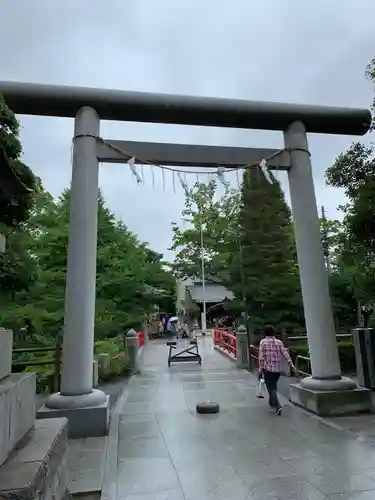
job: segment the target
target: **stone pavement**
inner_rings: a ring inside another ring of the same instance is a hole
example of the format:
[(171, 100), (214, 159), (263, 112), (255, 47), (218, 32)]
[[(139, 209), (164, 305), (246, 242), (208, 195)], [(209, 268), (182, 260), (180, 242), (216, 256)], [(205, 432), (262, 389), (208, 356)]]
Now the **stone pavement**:
[[(357, 441), (366, 443), (369, 446), (375, 449), (375, 418), (374, 414), (362, 414), (364, 415), (352, 416), (346, 416), (334, 417), (327, 419), (328, 423), (337, 428), (352, 434)], [(375, 408), (375, 400), (373, 403)]]
[(73, 494), (93, 493), (101, 491), (102, 487), (104, 468), (107, 446), (107, 436), (103, 437), (79, 439), (68, 439), (67, 461), (68, 475), (68, 489)]
[[(245, 371), (236, 370), (233, 362), (213, 350), (212, 340), (207, 338), (200, 341), (204, 362), (202, 368), (197, 364), (180, 364), (167, 368), (167, 346), (151, 342), (145, 349), (142, 375), (132, 378), (114, 410), (110, 431), (102, 496), (103, 500), (266, 500), (375, 500), (375, 449), (357, 441), (348, 434), (327, 425), (319, 419), (291, 406), (287, 406), (282, 417), (278, 417), (267, 406), (266, 401), (255, 399), (255, 378)], [(208, 399), (219, 402), (221, 406), (220, 414), (212, 416), (198, 416), (195, 411), (196, 403)]]
[[(354, 438), (361, 442), (364, 442), (375, 449), (375, 414), (360, 414), (362, 415), (341, 416), (326, 418), (325, 422), (338, 429), (353, 434)], [(298, 378), (282, 376), (278, 385), (279, 393), (283, 395), (287, 399), (289, 399), (290, 388), (290, 384), (298, 383)], [(373, 407), (375, 408), (375, 394), (373, 391), (372, 396)], [(350, 378), (356, 379), (355, 375), (349, 374)]]
[[(73, 494), (101, 493), (102, 486), (108, 438), (105, 436), (96, 438), (74, 439), (68, 439), (67, 465), (68, 473), (68, 489)], [(117, 380), (101, 384), (100, 387), (110, 398), (110, 408), (112, 410), (116, 403), (118, 398), (128, 381), (127, 377)]]

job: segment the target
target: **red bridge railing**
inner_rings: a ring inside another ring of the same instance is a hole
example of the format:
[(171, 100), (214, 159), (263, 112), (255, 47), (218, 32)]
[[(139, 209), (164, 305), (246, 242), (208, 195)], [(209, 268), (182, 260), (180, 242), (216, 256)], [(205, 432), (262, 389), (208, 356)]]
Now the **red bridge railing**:
[(213, 339), (215, 347), (236, 361), (237, 354), (236, 347), (236, 336), (232, 333), (226, 330), (222, 329), (213, 329)]
[(140, 349), (144, 344), (144, 332), (142, 331), (138, 332), (137, 331), (138, 343), (138, 349)]

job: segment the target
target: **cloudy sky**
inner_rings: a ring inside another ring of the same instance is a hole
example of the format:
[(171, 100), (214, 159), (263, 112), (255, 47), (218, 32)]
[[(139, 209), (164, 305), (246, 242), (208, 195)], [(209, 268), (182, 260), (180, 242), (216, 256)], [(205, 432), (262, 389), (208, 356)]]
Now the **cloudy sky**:
[[(1, 51), (0, 80), (9, 80), (235, 98), (359, 107), (369, 107), (374, 89), (364, 77), (365, 66), (375, 55), (375, 0), (177, 0), (0, 0), (0, 43)], [(165, 251), (171, 241), (171, 220), (179, 220), (184, 198), (181, 189), (174, 193), (171, 177), (164, 190), (161, 173), (155, 172), (156, 183), (153, 187), (151, 172), (146, 172), (145, 185), (137, 186), (125, 165), (102, 165), (100, 173), (100, 185), (110, 209), (146, 242), (159, 251)], [(56, 196), (70, 184), (73, 120), (23, 116), (21, 120), (25, 161), (43, 181), (46, 188)], [(282, 147), (281, 133), (147, 124), (102, 122), (101, 136), (114, 139), (262, 147)], [(324, 204), (329, 218), (337, 217), (336, 206), (344, 200), (341, 192), (324, 187), (324, 170), (356, 138), (312, 135), (310, 140), (318, 205)], [(286, 179), (279, 173), (279, 177), (287, 192)]]

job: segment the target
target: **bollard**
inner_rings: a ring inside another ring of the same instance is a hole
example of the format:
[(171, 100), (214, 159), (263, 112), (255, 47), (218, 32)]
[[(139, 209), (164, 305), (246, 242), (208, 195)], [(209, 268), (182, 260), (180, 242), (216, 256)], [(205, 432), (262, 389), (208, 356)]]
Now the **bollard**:
[(249, 369), (249, 354), (248, 339), (247, 332), (245, 326), (242, 325), (237, 328), (236, 333), (236, 342), (237, 358), (236, 365), (237, 363), (237, 368), (242, 369)]
[(138, 373), (139, 371), (137, 356), (138, 350), (138, 337), (136, 332), (134, 329), (130, 329), (126, 336), (126, 347), (129, 363), (130, 369), (132, 373)]
[(99, 377), (103, 378), (104, 379), (110, 374), (111, 366), (110, 367), (111, 360), (110, 355), (107, 353), (102, 353), (98, 355), (98, 371)]
[(353, 343), (355, 352), (357, 372), (357, 378), (359, 386), (371, 389), (375, 389), (375, 368), (374, 364), (375, 338), (375, 333), (373, 328), (357, 328), (352, 331), (353, 337)]
[(93, 363), (93, 388), (94, 388), (98, 387), (99, 383), (99, 370), (98, 361), (94, 360)]
[(0, 253), (5, 253), (6, 249), (6, 237), (4, 235), (0, 233)]
[(148, 345), (147, 344), (149, 340), (149, 335), (148, 330), (149, 326), (147, 322), (145, 322), (143, 327), (144, 335), (144, 345)]

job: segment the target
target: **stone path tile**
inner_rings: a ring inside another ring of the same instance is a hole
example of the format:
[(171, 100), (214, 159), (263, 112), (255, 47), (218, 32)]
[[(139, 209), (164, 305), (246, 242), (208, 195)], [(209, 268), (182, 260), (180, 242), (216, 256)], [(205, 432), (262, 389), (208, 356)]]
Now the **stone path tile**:
[(330, 500), (373, 500), (374, 498), (374, 492), (372, 489), (371, 491), (367, 491), (353, 492), (340, 494), (330, 495), (327, 498)]
[(326, 496), (302, 476), (293, 475), (279, 477), (275, 476), (266, 480), (262, 478), (252, 484), (250, 490), (251, 494), (250, 498), (254, 500), (326, 500)]
[(125, 460), (119, 461), (118, 468), (119, 481), (118, 482), (118, 494), (119, 498), (124, 498), (128, 495), (146, 493), (153, 493), (179, 489), (179, 481), (175, 470), (169, 458), (134, 458)]
[(161, 492), (157, 492), (133, 495), (127, 495), (123, 499), (121, 496), (119, 500), (186, 500), (183, 494), (181, 488), (176, 490), (169, 490)]
[(101, 491), (107, 447), (107, 437), (101, 437), (97, 438), (73, 439), (68, 440), (67, 460), (68, 474), (68, 488), (71, 493), (78, 493), (97, 492)]
[(340, 467), (340, 464), (337, 464), (338, 469), (326, 468), (324, 471), (312, 473), (306, 473), (305, 477), (321, 491), (327, 495), (331, 494), (346, 493), (353, 491), (360, 491), (373, 490), (374, 497), (375, 499), (375, 481), (367, 476), (363, 472), (350, 470)]
[(118, 446), (118, 461), (124, 460), (144, 458), (169, 458), (169, 452), (162, 438), (156, 437), (158, 438), (142, 438), (126, 440), (121, 439)]
[(247, 499), (249, 496), (249, 491), (233, 468), (227, 463), (222, 462), (218, 463), (214, 462), (210, 464), (208, 462), (198, 467), (191, 467), (178, 469), (178, 477), (182, 487), (183, 492), (187, 498), (194, 500), (204, 498), (209, 500), (219, 498), (224, 499)]

